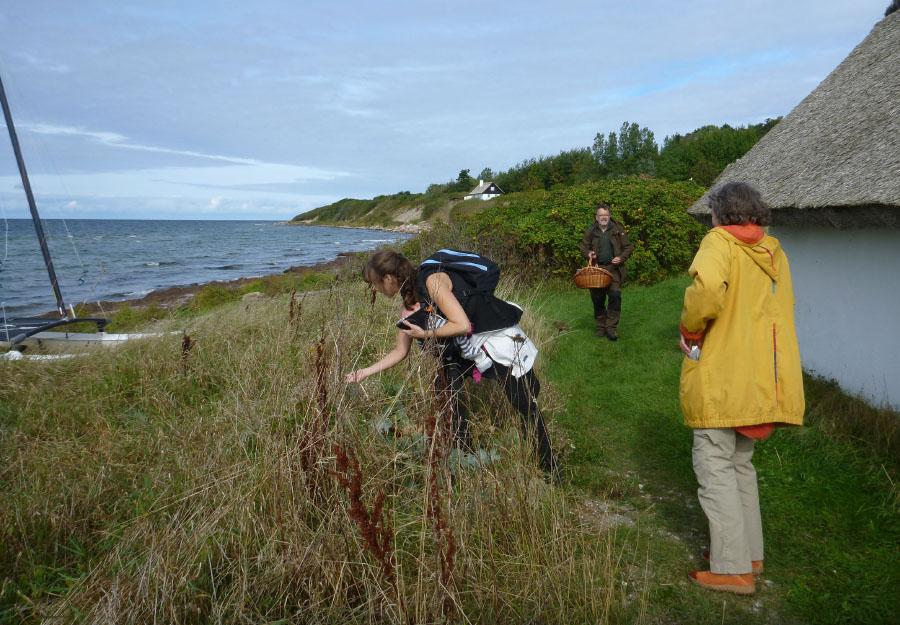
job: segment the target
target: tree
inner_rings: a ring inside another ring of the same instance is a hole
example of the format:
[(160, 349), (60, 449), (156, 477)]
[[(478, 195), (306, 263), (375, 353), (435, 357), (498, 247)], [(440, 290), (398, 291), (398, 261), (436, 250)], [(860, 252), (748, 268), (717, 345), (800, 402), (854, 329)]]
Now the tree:
[(453, 191), (460, 192), (465, 192), (470, 191), (473, 187), (473, 179), (471, 178), (469, 169), (462, 169), (457, 177), (456, 182), (452, 183)]
[(656, 170), (656, 163), (658, 156), (658, 149), (653, 132), (646, 127), (640, 129), (637, 123), (624, 122), (619, 133), (619, 144), (618, 151), (621, 161), (624, 175), (654, 174)]
[(485, 167), (479, 174), (478, 178), (485, 181), (493, 181), (495, 176), (494, 172), (492, 171), (490, 167)]
[(605, 138), (600, 132), (596, 135), (593, 147), (594, 156), (600, 164), (600, 168), (603, 175), (609, 177), (618, 177), (628, 175), (655, 174), (659, 150), (652, 131), (645, 127), (641, 129), (637, 123), (630, 123), (626, 121), (622, 125), (618, 134), (611, 132)]
[(700, 184), (709, 186), (728, 164), (740, 158), (756, 144), (781, 118), (766, 120), (759, 124), (734, 128), (727, 124), (720, 126), (709, 125), (698, 128), (685, 135), (676, 134), (665, 139), (657, 161), (657, 171), (659, 176), (670, 181), (693, 179)]
[(618, 139), (615, 132), (610, 132), (607, 139), (602, 134), (597, 133), (593, 146), (594, 155), (600, 166), (600, 171), (603, 176), (608, 176), (615, 175), (619, 165), (618, 158)]

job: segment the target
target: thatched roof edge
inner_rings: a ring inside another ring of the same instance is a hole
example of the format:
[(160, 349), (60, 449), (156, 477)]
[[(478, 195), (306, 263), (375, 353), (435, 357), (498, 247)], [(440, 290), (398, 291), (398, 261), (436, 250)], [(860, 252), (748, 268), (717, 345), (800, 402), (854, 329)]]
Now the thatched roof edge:
[[(730, 181), (744, 181), (756, 186), (773, 209), (774, 223), (831, 223), (837, 227), (897, 225), (900, 206), (900, 71), (900, 15), (900, 11), (883, 18), (862, 42), (805, 99), (739, 160), (729, 165), (716, 180), (713, 186)], [(690, 215), (708, 221), (707, 193), (689, 209)]]

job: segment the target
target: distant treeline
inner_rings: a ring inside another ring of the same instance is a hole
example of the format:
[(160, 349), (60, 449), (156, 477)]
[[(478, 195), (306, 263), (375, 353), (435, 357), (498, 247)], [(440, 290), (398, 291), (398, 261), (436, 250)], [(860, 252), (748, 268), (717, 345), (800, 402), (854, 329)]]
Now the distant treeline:
[(376, 223), (387, 220), (397, 207), (418, 203), (423, 205), (422, 218), (427, 219), (442, 205), (472, 191), (480, 179), (493, 181), (506, 193), (543, 190), (557, 190), (605, 180), (635, 176), (647, 176), (670, 182), (692, 181), (707, 188), (728, 164), (740, 158), (780, 121), (780, 117), (759, 123), (735, 128), (727, 124), (720, 126), (706, 125), (685, 135), (677, 134), (665, 138), (660, 149), (651, 130), (636, 123), (624, 122), (618, 132), (597, 133), (592, 146), (562, 151), (557, 155), (527, 159), (505, 171), (495, 172), (487, 166), (474, 178), (469, 168), (461, 170), (455, 180), (430, 185), (424, 194), (416, 194), (405, 191), (368, 200), (344, 199), (297, 216), (294, 220), (357, 221)]
[[(665, 138), (662, 148), (658, 146), (652, 131), (635, 123), (624, 122), (618, 132), (598, 133), (591, 147), (578, 148), (561, 152), (557, 155), (528, 159), (503, 172), (495, 172), (486, 167), (476, 178), (495, 181), (505, 192), (513, 192), (567, 187), (610, 178), (639, 175), (647, 175), (673, 182), (692, 180), (703, 186), (709, 186), (727, 165), (741, 157), (761, 139), (781, 118), (736, 128), (726, 124), (722, 126), (706, 125), (685, 135), (677, 134)], [(467, 179), (470, 170), (462, 170), (455, 184), (467, 191), (472, 179)]]

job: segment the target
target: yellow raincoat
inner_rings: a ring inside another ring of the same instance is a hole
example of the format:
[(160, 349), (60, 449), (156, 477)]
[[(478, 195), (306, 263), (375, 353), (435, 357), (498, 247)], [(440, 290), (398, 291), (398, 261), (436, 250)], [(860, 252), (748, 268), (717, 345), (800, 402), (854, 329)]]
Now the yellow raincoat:
[(680, 397), (686, 425), (693, 428), (713, 428), (747, 426), (766, 423), (801, 424), (805, 407), (799, 351), (794, 327), (794, 299), (788, 261), (777, 240), (755, 225), (715, 227), (704, 238), (689, 270), (694, 282), (686, 289), (681, 320), (682, 334), (689, 339), (703, 338), (700, 360), (684, 359), (680, 383)]

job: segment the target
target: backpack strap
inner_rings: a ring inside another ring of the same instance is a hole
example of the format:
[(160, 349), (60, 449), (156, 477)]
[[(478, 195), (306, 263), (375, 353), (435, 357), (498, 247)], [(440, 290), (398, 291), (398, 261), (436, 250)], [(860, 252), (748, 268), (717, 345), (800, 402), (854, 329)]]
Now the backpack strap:
[(430, 274), (449, 271), (463, 278), (466, 286), (453, 292), (459, 298), (465, 298), (478, 293), (493, 293), (499, 280), (500, 270), (498, 265), (491, 260), (474, 253), (448, 249), (441, 249), (430, 256), (421, 263), (417, 280), (421, 282), (419, 291), (421, 295), (426, 295), (425, 282)]

